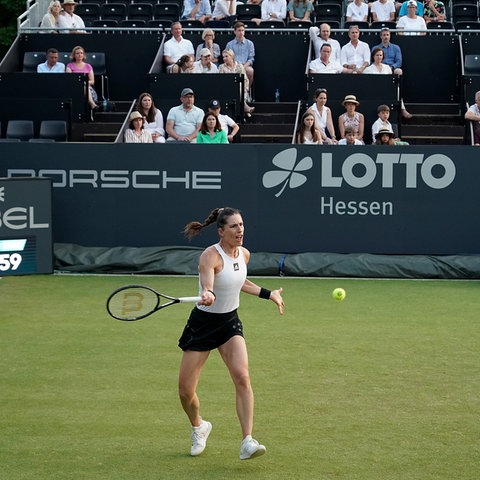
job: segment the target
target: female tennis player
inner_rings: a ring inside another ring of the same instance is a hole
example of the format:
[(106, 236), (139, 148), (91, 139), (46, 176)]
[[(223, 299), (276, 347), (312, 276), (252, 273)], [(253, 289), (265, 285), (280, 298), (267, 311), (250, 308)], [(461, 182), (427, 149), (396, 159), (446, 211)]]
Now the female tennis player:
[(281, 295), (282, 289), (270, 291), (258, 286), (246, 278), (250, 252), (242, 246), (244, 235), (244, 225), (240, 211), (232, 208), (215, 208), (203, 223), (192, 221), (184, 227), (184, 234), (190, 239), (204, 228), (216, 222), (219, 242), (205, 249), (199, 258), (199, 287), (201, 299), (193, 309), (179, 341), (179, 346), (183, 351), (179, 377), (179, 394), (182, 406), (192, 425), (191, 442), (191, 456), (197, 456), (205, 450), (207, 439), (212, 429), (211, 423), (201, 418), (199, 410), (200, 405), (196, 390), (201, 372), (212, 350), (217, 348), (232, 377), (236, 392), (236, 409), (242, 432), (242, 440), (240, 454), (242, 460), (258, 457), (266, 452), (266, 448), (252, 437), (254, 408), (254, 397), (250, 381), (247, 349), (243, 334), (242, 324), (237, 314), (240, 291), (272, 301), (278, 306), (279, 312), (283, 315), (284, 303)]

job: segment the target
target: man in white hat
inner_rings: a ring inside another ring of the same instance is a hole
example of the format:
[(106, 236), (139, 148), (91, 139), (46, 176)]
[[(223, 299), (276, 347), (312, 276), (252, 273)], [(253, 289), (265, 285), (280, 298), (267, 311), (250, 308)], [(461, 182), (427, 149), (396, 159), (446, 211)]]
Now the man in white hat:
[(407, 15), (400, 18), (397, 23), (397, 30), (405, 30), (405, 33), (401, 32), (398, 32), (399, 35), (425, 35), (425, 32), (427, 29), (425, 21), (422, 17), (416, 14), (417, 6), (416, 0), (408, 0), (407, 7)]
[(192, 89), (188, 88), (184, 88), (181, 93), (180, 101), (181, 105), (171, 108), (168, 114), (165, 129), (168, 135), (168, 143), (173, 141), (187, 143), (195, 143), (199, 131), (201, 127), (204, 115), (204, 111), (194, 105), (194, 93)]
[(75, 14), (74, 11), (75, 7), (78, 3), (73, 0), (66, 0), (61, 4), (63, 11), (59, 14), (58, 21), (58, 25), (60, 33), (85, 33), (85, 26), (84, 22), (81, 17)]
[(206, 48), (202, 48), (200, 54), (200, 60), (194, 62), (193, 67), (193, 73), (218, 73), (218, 68), (212, 61), (212, 57), (210, 49)]

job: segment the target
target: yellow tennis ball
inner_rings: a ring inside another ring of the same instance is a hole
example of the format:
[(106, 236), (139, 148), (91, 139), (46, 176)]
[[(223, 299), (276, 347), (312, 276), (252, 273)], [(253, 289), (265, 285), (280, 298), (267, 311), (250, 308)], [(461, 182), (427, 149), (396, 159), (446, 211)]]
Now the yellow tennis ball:
[(340, 301), (344, 300), (346, 296), (346, 293), (344, 289), (342, 288), (337, 288), (333, 290), (332, 295), (335, 300)]

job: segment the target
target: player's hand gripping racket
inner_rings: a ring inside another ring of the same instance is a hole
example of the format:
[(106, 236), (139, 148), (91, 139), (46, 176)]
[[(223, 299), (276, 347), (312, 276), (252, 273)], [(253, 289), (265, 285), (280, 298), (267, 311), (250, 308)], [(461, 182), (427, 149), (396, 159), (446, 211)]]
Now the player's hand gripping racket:
[(190, 297), (182, 297), (176, 298), (162, 294), (147, 286), (141, 285), (127, 285), (116, 290), (109, 296), (106, 307), (108, 312), (113, 318), (124, 321), (134, 321), (142, 319), (163, 308), (180, 303), (196, 302), (202, 299), (200, 296)]

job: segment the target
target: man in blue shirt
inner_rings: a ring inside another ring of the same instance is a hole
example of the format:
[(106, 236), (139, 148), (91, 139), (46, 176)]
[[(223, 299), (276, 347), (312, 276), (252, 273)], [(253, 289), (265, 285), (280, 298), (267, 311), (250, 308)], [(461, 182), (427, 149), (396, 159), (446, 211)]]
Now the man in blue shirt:
[(381, 48), (384, 53), (384, 58), (383, 63), (391, 67), (393, 73), (397, 75), (402, 75), (403, 73), (401, 68), (402, 64), (402, 55), (401, 50), (399, 46), (390, 42), (390, 36), (391, 36), (389, 28), (385, 27), (380, 32), (381, 43), (372, 47), (372, 53), (375, 48)]
[(37, 65), (37, 73), (65, 73), (65, 67), (64, 63), (58, 61), (58, 50), (54, 48), (50, 48), (46, 54), (46, 60), (44, 63)]
[(253, 42), (245, 38), (245, 25), (241, 22), (235, 22), (234, 29), (235, 38), (227, 43), (225, 49), (234, 51), (235, 56), (235, 60), (242, 64), (244, 66), (250, 87), (251, 88), (253, 81), (254, 71), (253, 66), (255, 54), (255, 48)]
[(211, 19), (212, 15), (211, 6), (209, 0), (184, 0), (184, 10), (181, 18), (184, 19), (195, 20), (199, 20), (202, 24)]

